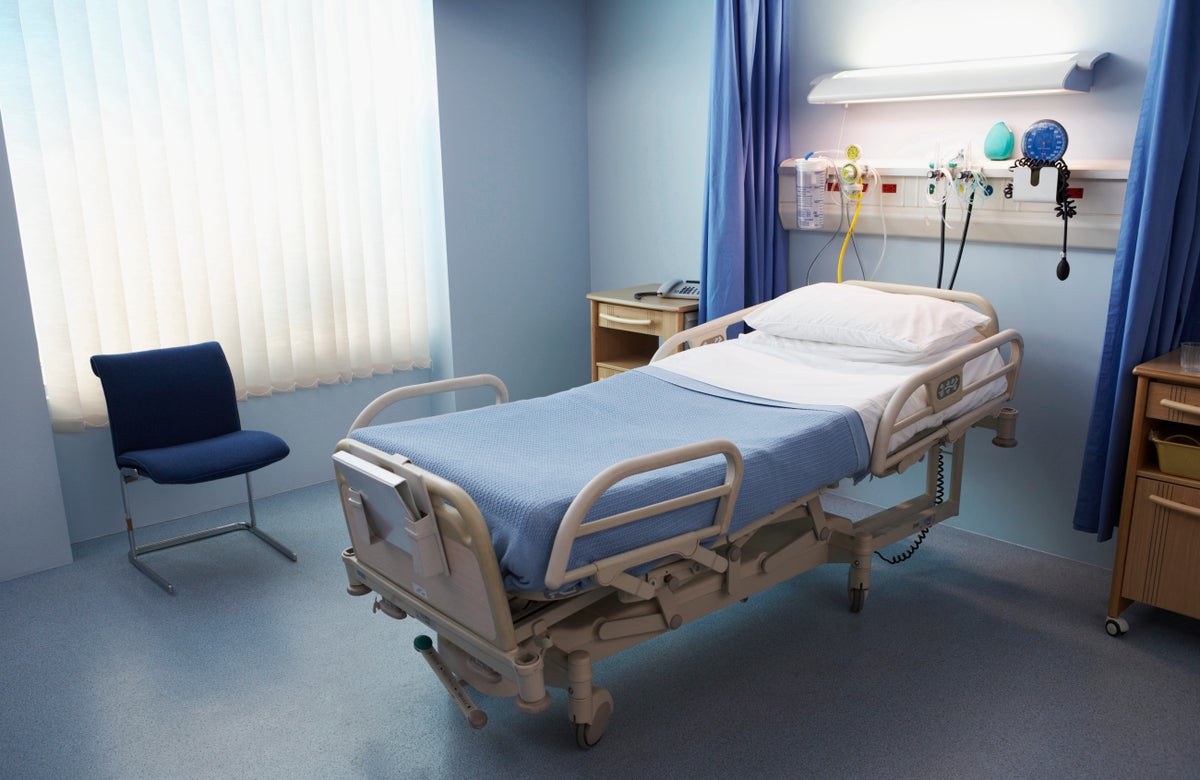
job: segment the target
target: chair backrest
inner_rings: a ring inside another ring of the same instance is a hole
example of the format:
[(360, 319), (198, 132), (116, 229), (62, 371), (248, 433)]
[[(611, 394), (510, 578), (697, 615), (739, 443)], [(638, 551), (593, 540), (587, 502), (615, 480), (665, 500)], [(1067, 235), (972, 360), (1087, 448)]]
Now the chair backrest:
[(96, 355), (91, 358), (92, 371), (101, 379), (107, 407), (114, 451), (117, 458), (127, 452), (189, 443), (238, 431), (241, 427), (232, 375), (225, 355), (217, 341), (199, 344), (119, 354)]

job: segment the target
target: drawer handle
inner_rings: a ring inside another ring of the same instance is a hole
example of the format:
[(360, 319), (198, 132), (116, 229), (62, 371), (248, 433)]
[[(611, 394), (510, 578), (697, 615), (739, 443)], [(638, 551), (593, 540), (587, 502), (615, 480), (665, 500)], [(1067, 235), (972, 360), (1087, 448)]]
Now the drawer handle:
[[(621, 317), (604, 313), (599, 314), (600, 319), (619, 324), (646, 326), (652, 325), (652, 320), (648, 319), (634, 319)], [(1200, 408), (1196, 408), (1196, 413), (1200, 414)]]
[(1193, 507), (1188, 505), (1166, 499), (1156, 495), (1152, 494), (1148, 496), (1151, 502), (1171, 511), (1182, 513), (1196, 518), (1200, 518), (1200, 508)]
[(1196, 415), (1200, 415), (1200, 406), (1191, 405), (1164, 398), (1159, 400), (1162, 407), (1185, 413)]

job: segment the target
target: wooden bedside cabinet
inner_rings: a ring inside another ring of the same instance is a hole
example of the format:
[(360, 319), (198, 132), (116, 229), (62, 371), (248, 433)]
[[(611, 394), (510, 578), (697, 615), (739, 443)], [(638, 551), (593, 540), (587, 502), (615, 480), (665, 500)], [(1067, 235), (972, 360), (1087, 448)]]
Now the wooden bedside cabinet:
[[(591, 320), (592, 382), (647, 364), (662, 340), (696, 324), (698, 313), (698, 301), (693, 299), (663, 298), (653, 294), (659, 286), (652, 284), (609, 291), (589, 293)], [(639, 299), (635, 297), (640, 292), (652, 293)]]
[[(1128, 631), (1128, 624), (1119, 614), (1133, 602), (1141, 602), (1200, 619), (1200, 465), (1192, 474), (1181, 474), (1192, 455), (1200, 456), (1200, 447), (1192, 451), (1193, 443), (1200, 444), (1200, 374), (1186, 374), (1180, 369), (1179, 350), (1136, 366), (1137, 386), (1106, 629), (1113, 637)], [(1161, 439), (1174, 436), (1176, 441), (1163, 444), (1166, 456), (1161, 462), (1151, 432)], [(1178, 457), (1184, 458), (1184, 468), (1173, 461)]]

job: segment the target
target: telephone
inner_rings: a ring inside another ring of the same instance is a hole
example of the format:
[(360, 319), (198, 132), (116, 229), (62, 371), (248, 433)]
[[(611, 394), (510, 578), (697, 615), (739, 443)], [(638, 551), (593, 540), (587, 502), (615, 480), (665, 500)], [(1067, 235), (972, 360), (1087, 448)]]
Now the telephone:
[(680, 279), (672, 279), (661, 285), (657, 291), (657, 296), (666, 297), (699, 299), (700, 295), (700, 282)]

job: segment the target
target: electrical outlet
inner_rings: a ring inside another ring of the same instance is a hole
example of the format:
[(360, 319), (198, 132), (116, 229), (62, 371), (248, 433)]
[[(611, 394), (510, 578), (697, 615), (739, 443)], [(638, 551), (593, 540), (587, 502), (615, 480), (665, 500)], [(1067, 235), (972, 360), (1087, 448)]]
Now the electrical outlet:
[(898, 206), (903, 205), (903, 193), (898, 179), (886, 177), (881, 177), (877, 184), (875, 180), (864, 181), (864, 196), (866, 200), (864, 205), (877, 205), (881, 203), (885, 206)]

